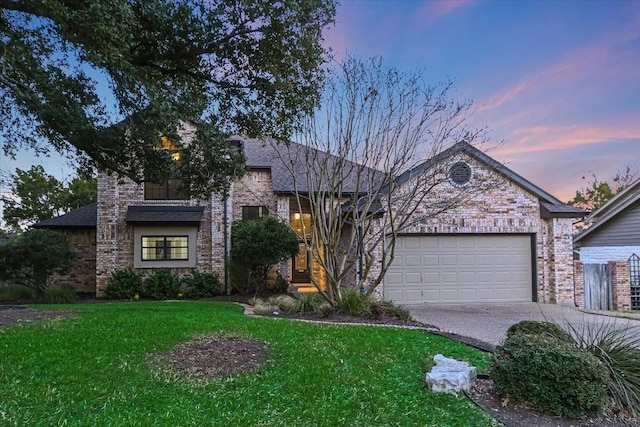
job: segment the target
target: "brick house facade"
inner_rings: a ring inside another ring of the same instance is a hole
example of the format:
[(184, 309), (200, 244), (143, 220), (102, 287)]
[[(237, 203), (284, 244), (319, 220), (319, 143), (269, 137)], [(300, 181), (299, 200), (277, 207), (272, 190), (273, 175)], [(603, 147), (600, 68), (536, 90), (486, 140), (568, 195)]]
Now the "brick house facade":
[[(181, 238), (191, 255), (174, 265), (179, 273), (193, 268), (218, 274), (221, 279), (226, 279), (225, 252), (230, 247), (230, 225), (247, 214), (260, 215), (264, 212), (292, 222), (308, 213), (303, 206), (300, 213), (290, 177), (279, 163), (280, 159), (262, 141), (243, 139), (243, 146), (247, 161), (247, 174), (240, 180), (233, 183), (226, 201), (215, 195), (207, 200), (164, 200), (145, 198), (145, 185), (104, 173), (99, 173), (96, 224), (95, 294), (102, 297), (111, 272), (132, 267), (142, 271), (159, 266), (144, 260), (144, 251), (161, 249), (147, 247), (144, 238), (158, 242)], [(454, 241), (462, 247), (472, 241), (485, 242), (493, 239), (499, 246), (511, 237), (525, 244), (525, 270), (530, 274), (521, 282), (525, 293), (513, 300), (531, 300), (548, 303), (574, 303), (572, 243), (572, 219), (582, 212), (569, 207), (467, 143), (459, 143), (440, 154), (438, 160), (446, 164), (465, 162), (474, 177), (486, 176), (500, 181), (500, 185), (477, 194), (472, 198), (436, 216), (425, 215), (434, 200), (425, 200), (415, 211), (416, 220), (403, 230), (400, 238), (409, 246), (419, 241), (428, 243), (437, 240), (447, 245)], [(412, 287), (409, 282), (394, 282), (395, 275), (388, 273), (377, 290), (382, 297), (405, 303), (430, 301), (427, 297), (414, 299), (394, 298), (398, 295), (405, 295), (403, 286)], [(292, 259), (278, 267), (278, 273), (301, 290), (313, 290), (313, 285), (297, 278)], [(322, 283), (324, 271), (316, 261), (309, 261), (308, 272)], [(424, 281), (421, 295), (430, 295), (430, 286), (445, 286)], [(481, 248), (472, 255), (481, 260), (488, 252)], [(500, 291), (497, 287), (487, 301), (493, 298), (501, 302)], [(433, 268), (422, 266), (421, 278), (433, 272)], [(503, 272), (472, 272), (478, 276)], [(407, 259), (417, 254), (407, 253), (398, 257)], [(470, 254), (459, 254), (459, 259), (467, 259)], [(373, 252), (381, 257), (383, 247)], [(463, 295), (465, 290), (458, 288), (456, 295)], [(355, 273), (353, 278), (347, 278), (346, 283), (354, 283)], [(473, 291), (482, 296), (481, 286)], [(402, 185), (416, 185), (409, 180)]]

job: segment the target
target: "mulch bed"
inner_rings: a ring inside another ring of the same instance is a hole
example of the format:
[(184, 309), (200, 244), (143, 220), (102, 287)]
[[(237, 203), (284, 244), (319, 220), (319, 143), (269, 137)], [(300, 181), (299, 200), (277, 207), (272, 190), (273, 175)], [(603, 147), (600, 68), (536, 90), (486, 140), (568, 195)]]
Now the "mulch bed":
[[(151, 363), (159, 368), (163, 367), (199, 378), (208, 379), (260, 369), (266, 359), (266, 344), (260, 340), (229, 336), (212, 336), (182, 344), (168, 353), (150, 356)], [(640, 427), (640, 421), (605, 415), (575, 420), (538, 412), (529, 408), (510, 402), (497, 394), (490, 379), (484, 377), (478, 379), (468, 396), (477, 405), (481, 407), (493, 417), (508, 427)], [(435, 327), (418, 322), (401, 320), (387, 315), (377, 319), (373, 318), (335, 313), (326, 318), (315, 314), (281, 314), (277, 316), (302, 320), (334, 323), (367, 324), (421, 328), (465, 343), (486, 351), (491, 351), (492, 346), (477, 340), (439, 332)], [(73, 311), (45, 310), (32, 309), (22, 306), (0, 305), (0, 327), (18, 323), (28, 323), (46, 319), (53, 319), (75, 315)]]

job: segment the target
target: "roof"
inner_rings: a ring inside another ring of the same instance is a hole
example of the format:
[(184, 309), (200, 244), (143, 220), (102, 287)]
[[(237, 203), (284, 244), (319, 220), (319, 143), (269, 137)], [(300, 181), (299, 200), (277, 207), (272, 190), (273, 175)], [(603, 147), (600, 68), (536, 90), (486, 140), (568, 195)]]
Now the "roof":
[(412, 178), (439, 164), (448, 158), (461, 153), (468, 155), (486, 166), (486, 167), (495, 171), (526, 190), (538, 198), (541, 206), (541, 217), (570, 218), (581, 217), (585, 215), (586, 211), (567, 205), (549, 193), (529, 181), (507, 167), (465, 141), (461, 141), (444, 150), (416, 167), (401, 174), (397, 179), (397, 183), (401, 185)]
[(635, 205), (640, 199), (640, 179), (638, 179), (617, 194), (601, 207), (590, 214), (584, 221), (587, 224), (591, 224), (589, 227), (574, 236), (574, 243), (577, 243), (591, 235), (597, 230), (604, 226), (624, 212)]
[(126, 215), (126, 222), (130, 224), (153, 223), (154, 225), (163, 224), (171, 224), (175, 225), (184, 224), (196, 224), (200, 222), (205, 208), (201, 206), (129, 206)]
[(75, 228), (79, 229), (88, 228), (96, 228), (97, 224), (97, 203), (92, 203), (92, 204), (81, 207), (63, 215), (42, 221), (31, 226), (34, 228), (48, 228), (52, 229), (59, 228)]
[[(331, 165), (343, 161), (328, 153), (293, 142), (286, 143), (256, 139), (243, 139), (244, 152), (247, 169), (269, 169), (271, 173), (274, 193), (285, 194), (291, 194), (297, 192), (303, 194), (309, 193), (308, 182), (308, 168), (304, 159), (308, 157), (313, 159), (314, 164), (320, 165), (319, 170), (324, 168), (324, 172), (331, 173), (335, 168)], [(368, 191), (364, 182), (356, 183), (357, 174), (355, 172), (359, 168), (363, 170), (363, 166), (348, 161), (344, 166), (340, 164), (339, 168), (343, 170), (349, 169), (352, 164), (354, 173), (344, 177), (341, 190), (345, 194)], [(365, 168), (382, 179), (385, 175), (380, 171), (369, 168)], [(312, 191), (318, 191), (317, 185)]]

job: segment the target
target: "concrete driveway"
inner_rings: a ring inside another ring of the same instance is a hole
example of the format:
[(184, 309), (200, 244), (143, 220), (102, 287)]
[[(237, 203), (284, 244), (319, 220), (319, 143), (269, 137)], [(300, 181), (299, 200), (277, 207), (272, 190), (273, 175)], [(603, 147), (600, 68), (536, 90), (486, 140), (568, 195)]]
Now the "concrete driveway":
[(510, 326), (523, 320), (552, 321), (564, 326), (568, 323), (579, 329), (582, 325), (615, 321), (615, 325), (630, 325), (640, 328), (640, 320), (633, 320), (605, 315), (598, 315), (585, 313), (577, 309), (565, 306), (548, 304), (540, 304), (530, 303), (451, 305), (430, 304), (408, 305), (404, 306), (413, 314), (416, 320), (436, 327), (441, 331), (479, 340), (494, 346), (502, 342), (507, 330)]

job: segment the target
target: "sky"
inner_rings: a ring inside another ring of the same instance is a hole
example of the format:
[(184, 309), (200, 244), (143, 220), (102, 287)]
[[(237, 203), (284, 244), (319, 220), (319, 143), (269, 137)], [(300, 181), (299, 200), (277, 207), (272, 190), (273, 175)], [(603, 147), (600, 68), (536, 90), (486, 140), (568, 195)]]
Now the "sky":
[(347, 52), (361, 57), (381, 57), (385, 63), (401, 69), (424, 69), (427, 77), (435, 83), (451, 79), (455, 86), (454, 97), (473, 100), (476, 111), (468, 123), (476, 127), (488, 127), (491, 139), (502, 144), (486, 153), (514, 171), (565, 202), (574, 196), (576, 190), (585, 187), (593, 173), (600, 180), (609, 180), (628, 165), (640, 170), (640, 1), (480, 1), (470, 0), (416, 1), (402, 0), (394, 1), (357, 0), (344, 2), (337, 8), (336, 25), (325, 32), (325, 45), (331, 47), (338, 58)]
[[(336, 24), (324, 32), (325, 46), (331, 48), (338, 60), (347, 52), (364, 58), (379, 57), (387, 64), (402, 69), (424, 69), (426, 76), (435, 83), (451, 79), (456, 87), (453, 95), (459, 100), (473, 100), (476, 112), (468, 121), (472, 127), (488, 127), (491, 140), (502, 143), (487, 154), (564, 202), (572, 198), (576, 190), (586, 186), (593, 173), (601, 180), (609, 180), (628, 165), (640, 171), (640, 0), (614, 1), (486, 1), (464, 0), (426, 1), (394, 0), (356, 0), (343, 2), (337, 7)], [(21, 153), (17, 160), (0, 159), (0, 171), (14, 171), (16, 167), (27, 169), (33, 164), (43, 164), (47, 172), (62, 178), (74, 169), (55, 156), (49, 159), (36, 158), (30, 153)]]

